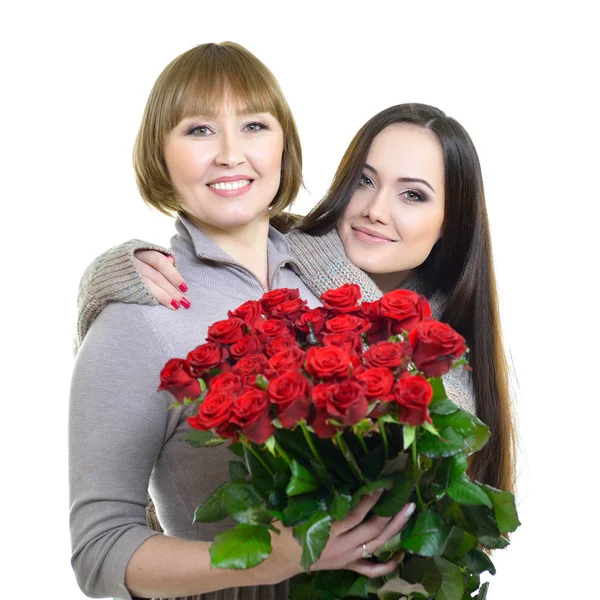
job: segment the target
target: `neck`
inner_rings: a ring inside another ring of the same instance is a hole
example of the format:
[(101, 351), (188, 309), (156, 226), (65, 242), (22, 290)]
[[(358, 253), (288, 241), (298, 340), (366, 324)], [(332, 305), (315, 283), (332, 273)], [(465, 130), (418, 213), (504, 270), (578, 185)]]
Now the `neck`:
[(368, 273), (369, 276), (383, 293), (386, 293), (393, 290), (401, 288), (404, 283), (409, 279), (413, 272), (411, 269), (406, 271), (390, 273)]
[(267, 211), (264, 216), (259, 217), (250, 223), (226, 230), (213, 227), (199, 221), (189, 214), (185, 214), (200, 230), (214, 241), (217, 245), (237, 262), (253, 274), (261, 283), (265, 289), (269, 290), (268, 273), (268, 257), (267, 253), (269, 226), (269, 215)]

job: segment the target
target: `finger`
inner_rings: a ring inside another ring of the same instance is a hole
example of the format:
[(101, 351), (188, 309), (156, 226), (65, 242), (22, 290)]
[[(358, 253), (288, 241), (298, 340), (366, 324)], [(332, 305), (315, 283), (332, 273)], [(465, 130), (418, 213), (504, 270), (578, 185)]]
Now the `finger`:
[[(136, 259), (134, 259), (137, 268), (142, 278), (149, 280), (166, 293), (170, 298), (169, 303), (172, 303), (174, 299), (177, 305), (181, 304), (188, 309), (191, 303), (184, 297), (183, 293), (173, 287), (165, 277), (161, 273), (145, 263)], [(161, 294), (161, 298), (164, 300), (164, 294)]]
[(159, 252), (150, 250), (139, 250), (134, 253), (136, 259), (157, 271), (177, 290), (183, 292), (187, 291), (187, 287), (182, 276), (175, 267), (173, 263), (175, 259), (171, 255), (167, 256)]
[(385, 563), (376, 563), (362, 559), (358, 560), (345, 568), (348, 569), (370, 578), (373, 578), (392, 574), (397, 568), (398, 564), (402, 557), (402, 555), (400, 554), (393, 557)]
[(172, 310), (179, 308), (179, 303), (173, 299), (170, 295), (148, 278), (142, 275), (142, 280), (145, 286), (148, 290), (157, 300), (160, 304)]
[(369, 512), (377, 502), (383, 493), (383, 489), (380, 489), (369, 495), (363, 497), (355, 508), (348, 514), (346, 518), (341, 521), (335, 523), (331, 526), (331, 530), (334, 535), (340, 535), (354, 528), (361, 523)]
[(374, 553), (375, 552), (403, 529), (414, 512), (416, 506), (412, 503), (409, 503), (386, 524), (380, 531), (378, 535), (368, 541), (359, 542), (359, 548), (356, 549), (362, 556), (362, 544), (364, 543), (368, 552)]
[[(353, 529), (344, 533), (344, 544), (346, 548), (362, 547), (362, 543), (369, 543), (380, 535), (384, 530), (388, 524), (392, 521), (393, 517), (387, 517), (373, 516), (358, 525)], [(371, 546), (368, 550), (372, 551)]]

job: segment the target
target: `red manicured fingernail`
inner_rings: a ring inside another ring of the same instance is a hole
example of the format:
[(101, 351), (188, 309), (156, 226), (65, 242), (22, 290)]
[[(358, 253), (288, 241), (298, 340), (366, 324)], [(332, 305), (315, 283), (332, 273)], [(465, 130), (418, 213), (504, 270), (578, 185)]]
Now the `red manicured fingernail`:
[(180, 306), (180, 304), (174, 299), (171, 300), (171, 305), (176, 309), (178, 309)]
[(187, 298), (183, 297), (180, 300), (181, 305), (185, 307), (186, 309), (190, 308), (191, 304)]
[(181, 283), (179, 287), (180, 291), (181, 291), (185, 293), (188, 289), (188, 287), (185, 283)]

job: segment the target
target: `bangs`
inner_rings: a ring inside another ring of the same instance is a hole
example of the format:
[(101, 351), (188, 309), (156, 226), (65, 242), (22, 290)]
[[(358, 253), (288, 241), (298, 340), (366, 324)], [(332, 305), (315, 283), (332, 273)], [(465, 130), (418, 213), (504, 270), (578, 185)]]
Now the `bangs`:
[(213, 117), (221, 108), (225, 102), (231, 103), (238, 114), (267, 112), (273, 114), (282, 125), (282, 108), (283, 98), (277, 82), (265, 66), (252, 56), (245, 55), (230, 47), (216, 46), (206, 49), (201, 57), (195, 56), (187, 64), (181, 65), (184, 72), (178, 73), (179, 92), (174, 99), (169, 128), (175, 127), (182, 119), (198, 115)]

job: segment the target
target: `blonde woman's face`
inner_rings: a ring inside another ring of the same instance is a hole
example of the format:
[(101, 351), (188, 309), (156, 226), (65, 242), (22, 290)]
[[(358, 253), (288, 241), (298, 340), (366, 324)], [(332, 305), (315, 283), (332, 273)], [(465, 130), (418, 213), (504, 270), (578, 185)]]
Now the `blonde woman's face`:
[(353, 195), (337, 228), (347, 255), (353, 263), (371, 275), (383, 290), (399, 287), (413, 269), (423, 263), (440, 237), (444, 216), (444, 165), (442, 149), (435, 134), (424, 128), (410, 124), (396, 124), (386, 128), (374, 138), (364, 166), (360, 184)]
[(279, 188), (284, 141), (282, 128), (276, 118), (270, 113), (250, 114), (238, 114), (230, 102), (226, 101), (216, 114), (210, 117), (201, 115), (185, 118), (165, 137), (164, 156), (172, 184), (185, 211), (202, 224), (206, 229), (227, 230), (246, 225), (257, 219), (264, 217)]

